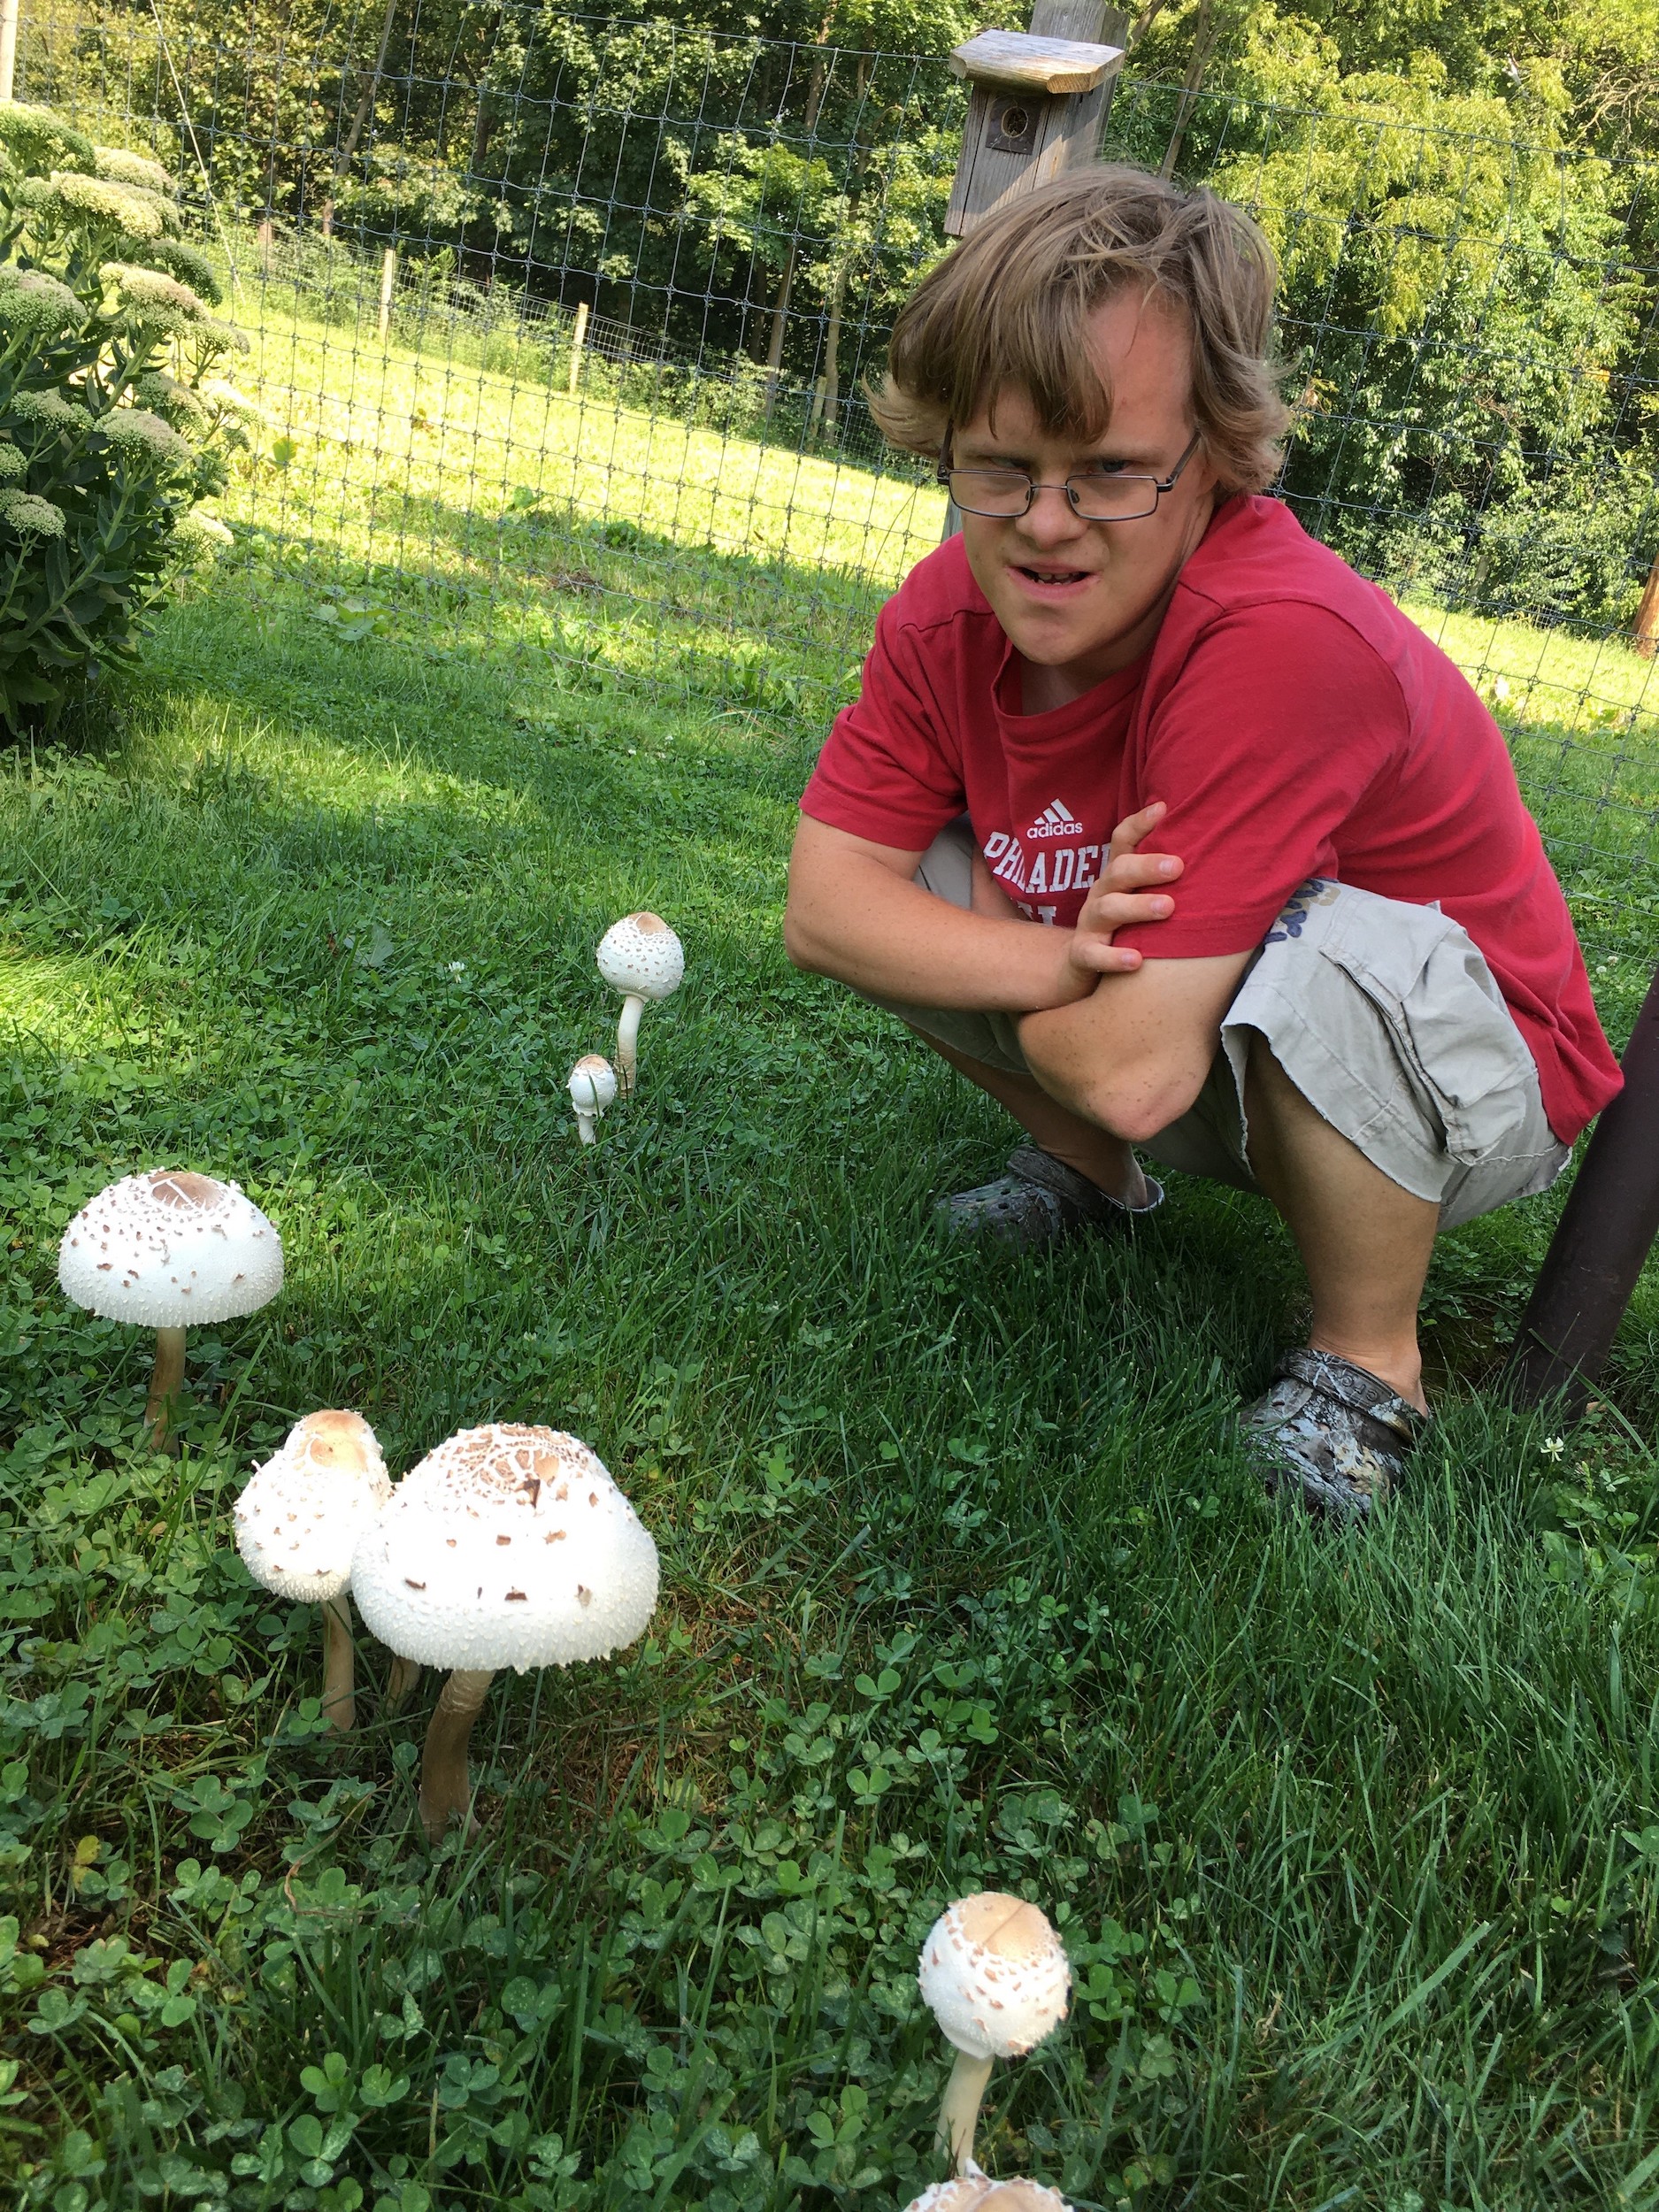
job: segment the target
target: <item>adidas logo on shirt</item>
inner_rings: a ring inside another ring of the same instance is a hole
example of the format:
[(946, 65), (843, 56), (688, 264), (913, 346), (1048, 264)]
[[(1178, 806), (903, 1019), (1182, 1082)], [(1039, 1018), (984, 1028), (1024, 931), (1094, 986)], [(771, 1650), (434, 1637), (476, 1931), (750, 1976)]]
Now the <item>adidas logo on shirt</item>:
[(1025, 832), (1026, 838), (1032, 840), (1083, 834), (1084, 826), (1072, 816), (1063, 803), (1056, 800), (1051, 803)]

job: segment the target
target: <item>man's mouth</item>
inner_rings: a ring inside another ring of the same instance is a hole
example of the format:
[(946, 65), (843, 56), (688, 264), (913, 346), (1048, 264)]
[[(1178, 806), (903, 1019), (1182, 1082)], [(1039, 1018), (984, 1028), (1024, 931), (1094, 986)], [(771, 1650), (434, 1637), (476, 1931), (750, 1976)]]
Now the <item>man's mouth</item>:
[(1087, 582), (1093, 574), (1092, 571), (1016, 564), (1016, 572), (1034, 585), (1044, 588), (1056, 588), (1078, 585)]

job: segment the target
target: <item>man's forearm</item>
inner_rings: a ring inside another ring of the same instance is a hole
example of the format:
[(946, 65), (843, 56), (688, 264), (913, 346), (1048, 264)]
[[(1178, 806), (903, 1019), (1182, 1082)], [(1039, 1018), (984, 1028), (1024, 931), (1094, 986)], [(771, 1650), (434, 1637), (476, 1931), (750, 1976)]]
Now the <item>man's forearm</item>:
[(1071, 933), (1023, 920), (987, 917), (956, 906), (875, 862), (863, 859), (841, 865), (833, 880), (819, 880), (810, 868), (796, 870), (785, 920), (786, 949), (795, 965), (829, 976), (874, 996), (924, 1006), (1018, 1013), (1066, 1005), (1092, 991), (1095, 979), (1071, 968), (1067, 956)]

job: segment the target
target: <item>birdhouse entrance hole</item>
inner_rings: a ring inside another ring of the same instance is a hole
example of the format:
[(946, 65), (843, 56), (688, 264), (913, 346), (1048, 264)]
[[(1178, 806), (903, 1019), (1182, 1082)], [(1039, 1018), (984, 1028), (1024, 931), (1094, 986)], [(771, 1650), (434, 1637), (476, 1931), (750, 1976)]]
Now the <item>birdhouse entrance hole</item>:
[(1036, 115), (1030, 107), (1012, 103), (993, 106), (987, 127), (987, 143), (991, 149), (1010, 153), (1028, 155), (1035, 150)]

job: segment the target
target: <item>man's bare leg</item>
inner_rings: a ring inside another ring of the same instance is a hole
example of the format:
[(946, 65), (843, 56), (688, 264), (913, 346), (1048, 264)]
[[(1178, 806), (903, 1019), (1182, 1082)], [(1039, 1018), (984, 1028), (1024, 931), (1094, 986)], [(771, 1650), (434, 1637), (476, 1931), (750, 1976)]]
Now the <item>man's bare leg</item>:
[(1148, 1194), (1145, 1179), (1130, 1145), (1096, 1125), (1072, 1115), (1033, 1080), (974, 1060), (918, 1030), (917, 1034), (960, 1073), (1002, 1104), (1042, 1150), (1070, 1165), (1116, 1201), (1133, 1208), (1145, 1205)]
[(1325, 1119), (1294, 1085), (1259, 1033), (1253, 1033), (1245, 1095), (1251, 1171), (1288, 1226), (1308, 1274), (1313, 1302), (1312, 1348), (1335, 1354), (1388, 1382), (1410, 1404), (1425, 1411), (1417, 1330), (1417, 1311), (1438, 1225), (1439, 1208), (1395, 1184)]

